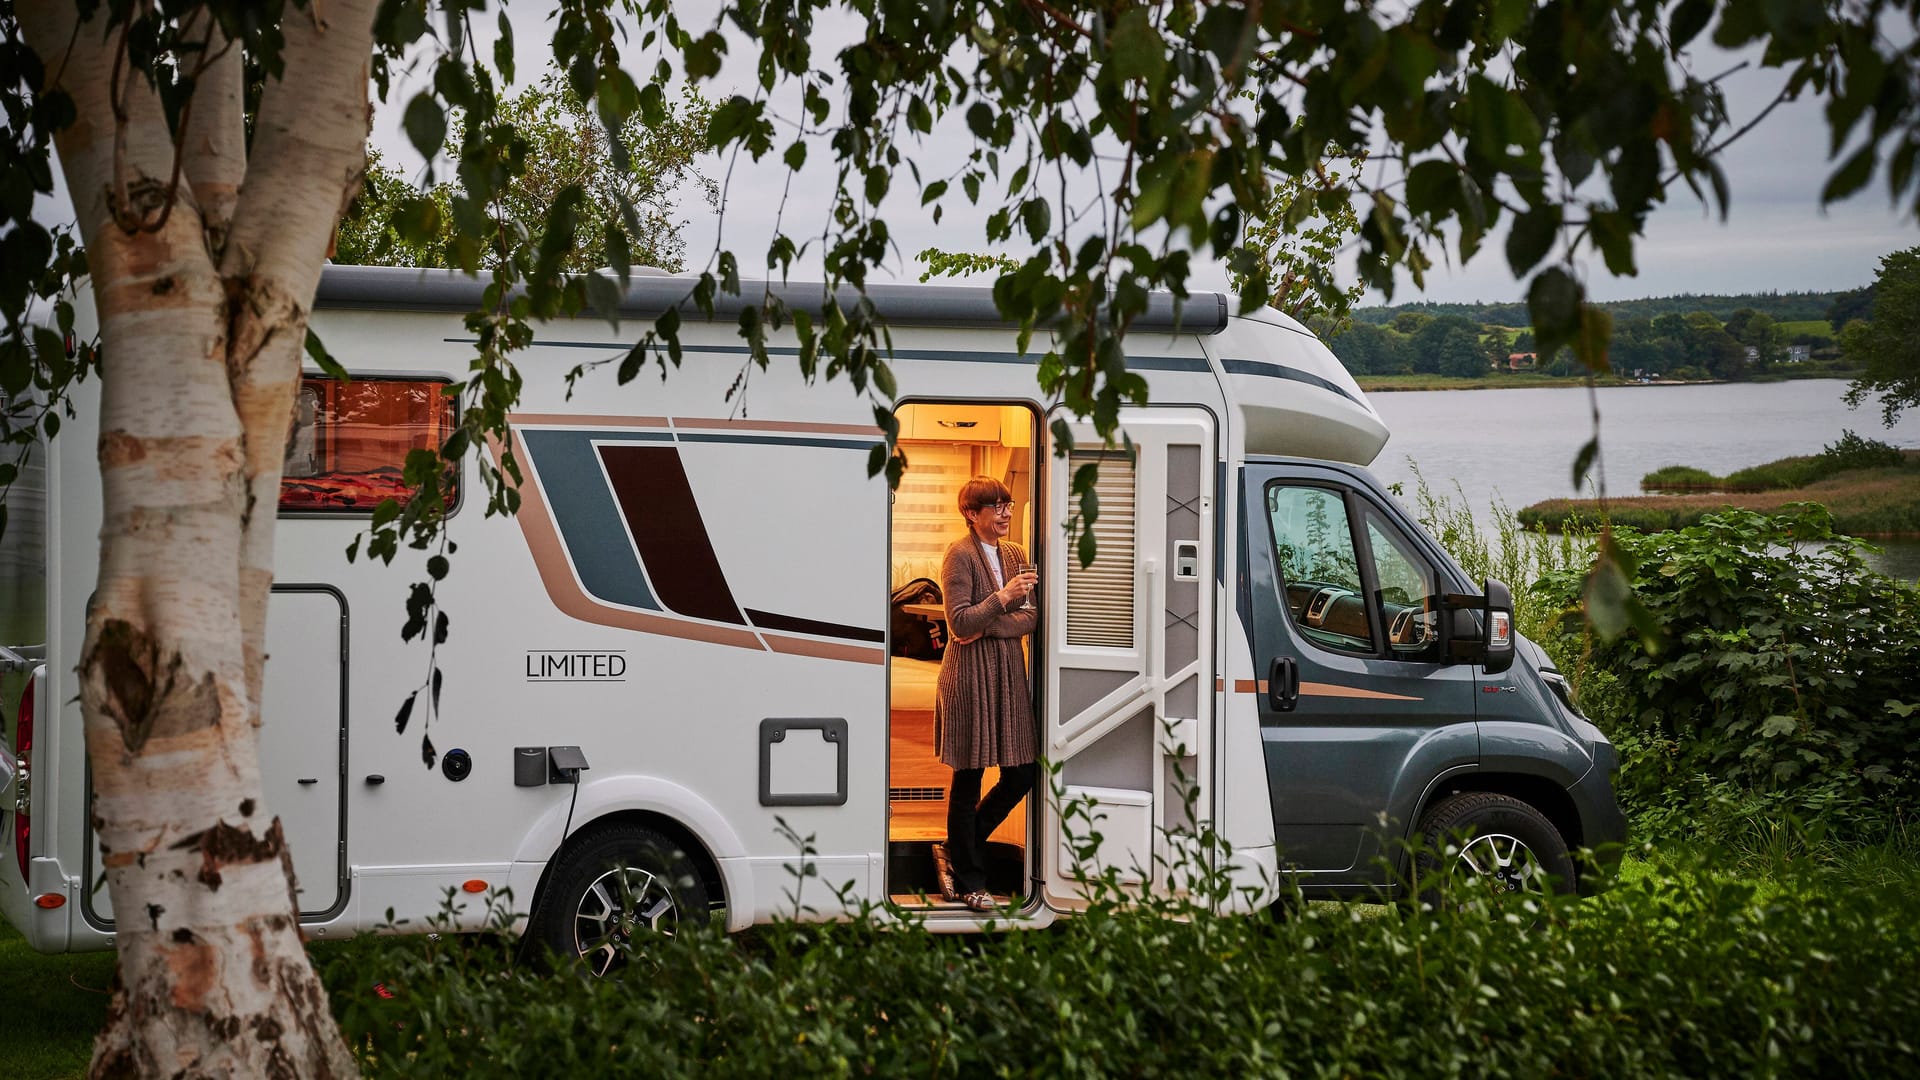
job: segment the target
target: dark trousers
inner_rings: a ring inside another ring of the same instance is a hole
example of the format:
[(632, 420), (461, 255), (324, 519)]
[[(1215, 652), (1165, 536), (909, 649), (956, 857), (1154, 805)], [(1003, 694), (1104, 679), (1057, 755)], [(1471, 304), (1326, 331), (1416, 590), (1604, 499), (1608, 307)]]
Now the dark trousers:
[(949, 796), (946, 844), (957, 888), (962, 893), (987, 890), (985, 846), (990, 835), (1025, 797), (1033, 784), (1037, 769), (1035, 762), (1017, 766), (1001, 766), (997, 783), (983, 801), (979, 798), (985, 769), (955, 769)]

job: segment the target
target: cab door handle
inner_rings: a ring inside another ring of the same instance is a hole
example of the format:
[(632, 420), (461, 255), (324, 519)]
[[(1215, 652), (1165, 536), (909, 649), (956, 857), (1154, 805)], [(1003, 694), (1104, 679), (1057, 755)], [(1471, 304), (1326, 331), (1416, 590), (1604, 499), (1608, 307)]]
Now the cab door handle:
[(1269, 706), (1276, 712), (1291, 712), (1297, 706), (1300, 688), (1300, 675), (1297, 661), (1292, 656), (1277, 656), (1271, 660), (1268, 683)]

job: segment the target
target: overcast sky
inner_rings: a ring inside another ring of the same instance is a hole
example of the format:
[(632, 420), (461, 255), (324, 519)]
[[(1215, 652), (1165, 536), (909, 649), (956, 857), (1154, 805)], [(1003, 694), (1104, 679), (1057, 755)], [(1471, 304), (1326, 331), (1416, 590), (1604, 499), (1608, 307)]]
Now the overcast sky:
[[(1673, 189), (1672, 202), (1652, 215), (1638, 249), (1639, 276), (1615, 280), (1597, 260), (1587, 267), (1589, 291), (1601, 300), (1687, 293), (1835, 290), (1871, 283), (1881, 256), (1920, 242), (1914, 220), (1891, 207), (1882, 175), (1852, 199), (1823, 210), (1817, 197), (1830, 168), (1824, 121), (1817, 101), (1785, 104), (1726, 153), (1724, 163), (1733, 194), (1726, 222), (1682, 185)], [(955, 190), (941, 225), (934, 225), (903, 177), (883, 208), (900, 253), (883, 272), (910, 281), (923, 269), (911, 257), (925, 247), (985, 251), (984, 212), (969, 207)], [(741, 158), (733, 163), (723, 243), (739, 254), (743, 273), (757, 272), (787, 180), (776, 153), (762, 166)], [(1422, 295), (1407, 285), (1396, 291), (1394, 300), (1505, 301), (1521, 298), (1525, 287), (1507, 271), (1499, 242), (1493, 242), (1467, 268), (1436, 266)], [(817, 232), (834, 183), (825, 146), (820, 146), (786, 198), (786, 229), (795, 237)], [(545, 4), (512, 7), (521, 82), (539, 77), (550, 30)], [(1742, 125), (1775, 94), (1785, 76), (1753, 67), (1732, 75), (1727, 83), (1733, 126)], [(957, 117), (912, 154), (928, 178), (956, 166), (972, 146)], [(418, 172), (421, 162), (398, 127), (407, 92), (396, 89), (393, 102), (378, 108), (373, 139), (390, 160)], [(682, 202), (690, 262), (698, 268), (716, 245), (717, 220), (691, 192)], [(816, 63), (830, 64), (831, 41), (853, 31), (854, 22), (844, 19), (814, 35)], [(722, 97), (751, 51), (743, 40), (711, 94)], [(1225, 269), (1207, 262), (1191, 284), (1199, 288), (1225, 289)], [(1716, 54), (1695, 66), (1701, 75), (1732, 68), (1737, 58)], [(795, 275), (818, 274), (817, 250), (804, 258)], [(728, 163), (710, 159), (706, 173), (724, 180)], [(700, 17), (682, 9), (689, 26)]]

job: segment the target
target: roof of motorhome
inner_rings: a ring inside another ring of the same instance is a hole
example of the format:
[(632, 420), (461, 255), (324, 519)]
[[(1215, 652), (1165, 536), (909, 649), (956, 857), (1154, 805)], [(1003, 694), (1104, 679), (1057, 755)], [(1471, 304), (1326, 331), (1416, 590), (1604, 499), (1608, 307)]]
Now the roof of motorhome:
[[(318, 308), (467, 312), (480, 306), (488, 281), (454, 270), (330, 265), (323, 271), (314, 306)], [(999, 313), (990, 286), (899, 284), (869, 284), (866, 294), (885, 323), (898, 326), (963, 327), (1014, 325)], [(1182, 305), (1168, 292), (1151, 293), (1146, 312), (1132, 322), (1131, 329), (1216, 334), (1226, 329), (1232, 307), (1227, 294), (1193, 291)], [(634, 274), (629, 280), (617, 315), (649, 320), (674, 307), (687, 314), (698, 309), (691, 299), (695, 277)], [(733, 322), (744, 307), (758, 302), (763, 286), (793, 309), (820, 314), (824, 296), (820, 283), (743, 281), (740, 296), (717, 295), (714, 300), (715, 318)], [(857, 302), (858, 292), (845, 285), (836, 294), (844, 309)]]

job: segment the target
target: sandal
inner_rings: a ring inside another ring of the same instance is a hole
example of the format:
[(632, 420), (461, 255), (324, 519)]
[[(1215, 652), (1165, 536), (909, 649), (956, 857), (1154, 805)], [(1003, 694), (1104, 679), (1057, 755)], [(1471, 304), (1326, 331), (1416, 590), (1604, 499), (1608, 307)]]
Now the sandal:
[(965, 894), (961, 899), (968, 908), (976, 912), (992, 912), (997, 910), (999, 906), (991, 894), (984, 890), (976, 890)]
[(957, 902), (961, 900), (961, 896), (957, 888), (949, 856), (945, 844), (933, 843), (931, 848), (938, 886), (943, 900), (947, 902)]

